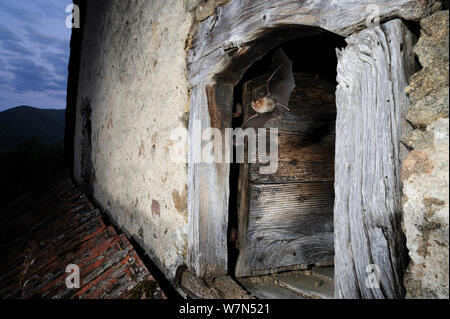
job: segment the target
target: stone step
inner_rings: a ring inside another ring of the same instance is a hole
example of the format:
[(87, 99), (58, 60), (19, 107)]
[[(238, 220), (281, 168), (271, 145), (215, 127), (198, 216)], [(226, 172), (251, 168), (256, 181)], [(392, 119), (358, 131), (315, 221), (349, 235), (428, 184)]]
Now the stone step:
[[(239, 283), (253, 296), (258, 299), (303, 299), (302, 297), (290, 290), (277, 284), (272, 280), (265, 280), (265, 278), (257, 277), (252, 277), (248, 278), (242, 278), (238, 279)], [(269, 277), (267, 276), (261, 276), (264, 277)]]
[(295, 293), (305, 298), (322, 299), (329, 299), (333, 298), (334, 294), (333, 284), (329, 280), (324, 280), (312, 273), (302, 272), (295, 271), (297, 272), (292, 272), (284, 273), (277, 275), (274, 278), (275, 283), (290, 290)]
[(250, 293), (255, 297), (259, 299), (330, 299), (334, 298), (334, 283), (333, 279), (334, 271), (334, 267), (315, 267), (309, 270), (292, 271), (269, 275), (255, 277), (241, 278), (238, 279), (239, 283)]

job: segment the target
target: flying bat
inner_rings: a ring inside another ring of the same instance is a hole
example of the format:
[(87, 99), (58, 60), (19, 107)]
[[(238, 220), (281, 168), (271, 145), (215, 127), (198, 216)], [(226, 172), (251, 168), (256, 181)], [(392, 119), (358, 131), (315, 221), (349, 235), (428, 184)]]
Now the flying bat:
[(267, 82), (267, 86), (265, 95), (251, 101), (251, 107), (256, 113), (247, 120), (242, 126), (242, 128), (253, 128), (256, 130), (263, 127), (271, 118), (280, 118), (282, 113), (282, 109), (289, 111), (288, 105), (291, 93), (295, 87), (295, 82), (292, 70), (292, 62), (285, 54), (282, 49), (278, 49), (274, 55), (271, 68), (272, 72)]

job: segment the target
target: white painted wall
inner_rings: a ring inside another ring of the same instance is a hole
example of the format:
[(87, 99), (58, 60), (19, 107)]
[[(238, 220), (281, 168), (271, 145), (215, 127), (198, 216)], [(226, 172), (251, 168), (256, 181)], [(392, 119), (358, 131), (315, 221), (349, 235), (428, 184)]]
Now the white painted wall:
[(92, 135), (93, 191), (94, 198), (108, 211), (116, 223), (141, 243), (153, 259), (169, 278), (173, 278), (177, 266), (185, 262), (187, 250), (187, 165), (171, 162), (169, 154), (171, 145), (170, 134), (174, 128), (186, 126), (185, 113), (189, 111), (189, 96), (186, 72), (186, 57), (185, 44), (192, 21), (192, 14), (186, 11), (183, 1), (172, 0), (158, 1), (136, 0), (88, 1), (86, 21), (82, 49), (79, 89), (77, 100), (77, 121), (75, 137), (75, 178), (82, 183), (80, 106), (83, 101), (89, 102), (92, 108)]

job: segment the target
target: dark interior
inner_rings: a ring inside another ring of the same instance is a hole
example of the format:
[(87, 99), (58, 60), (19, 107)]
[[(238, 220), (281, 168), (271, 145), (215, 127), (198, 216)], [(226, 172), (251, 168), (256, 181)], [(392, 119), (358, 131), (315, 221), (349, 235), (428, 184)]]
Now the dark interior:
[[(244, 83), (267, 73), (274, 53), (276, 49), (281, 48), (293, 62), (293, 73), (309, 73), (336, 85), (337, 63), (336, 48), (341, 49), (347, 45), (343, 37), (327, 32), (321, 30), (320, 34), (297, 38), (284, 42), (280, 45), (267, 52), (265, 56), (252, 64), (250, 68), (246, 71), (241, 80), (234, 88), (234, 106), (238, 103), (242, 103), (242, 87)], [(237, 187), (239, 175), (239, 168), (240, 164), (231, 164), (230, 180), (229, 223), (228, 268), (231, 276), (234, 276), (234, 271), (237, 259), (239, 253), (231, 239), (233, 231), (238, 229), (237, 214)], [(234, 118), (232, 124), (234, 129), (242, 125), (242, 118)], [(321, 134), (320, 130), (313, 134)]]

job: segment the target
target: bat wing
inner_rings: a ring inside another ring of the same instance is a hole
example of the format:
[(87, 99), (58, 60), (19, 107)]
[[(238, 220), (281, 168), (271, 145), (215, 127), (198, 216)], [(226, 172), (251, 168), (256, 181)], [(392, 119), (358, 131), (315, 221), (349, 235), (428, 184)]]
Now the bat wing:
[(292, 62), (283, 51), (282, 49), (278, 49), (275, 53), (273, 60), (272, 68), (272, 78), (269, 80), (268, 87), (270, 93), (270, 97), (274, 99), (277, 102), (286, 106), (288, 106), (290, 96), (292, 92), (295, 87), (295, 81), (293, 76), (292, 67)]
[(276, 108), (274, 112), (261, 113), (257, 116), (247, 121), (242, 127), (244, 130), (248, 128), (252, 128), (256, 131), (260, 128), (264, 128), (265, 124), (270, 120), (274, 118), (277, 118), (281, 116), (282, 112), (279, 108)]

